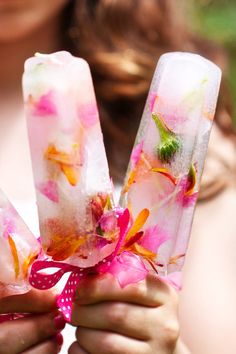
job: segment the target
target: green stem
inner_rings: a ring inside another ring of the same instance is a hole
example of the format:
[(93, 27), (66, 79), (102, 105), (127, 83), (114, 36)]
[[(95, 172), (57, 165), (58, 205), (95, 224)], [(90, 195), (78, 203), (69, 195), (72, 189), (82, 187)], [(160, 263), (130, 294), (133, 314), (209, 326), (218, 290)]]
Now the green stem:
[(161, 141), (165, 141), (169, 136), (169, 135), (173, 133), (168, 129), (163, 120), (156, 114), (152, 114), (152, 117), (155, 123), (157, 128), (158, 128), (161, 140)]

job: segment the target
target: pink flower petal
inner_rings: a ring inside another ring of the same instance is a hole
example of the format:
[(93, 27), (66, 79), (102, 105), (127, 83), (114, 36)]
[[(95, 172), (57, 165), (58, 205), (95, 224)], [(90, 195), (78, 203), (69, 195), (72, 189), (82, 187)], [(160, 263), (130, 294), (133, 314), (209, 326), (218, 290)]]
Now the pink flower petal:
[(194, 206), (196, 204), (198, 196), (198, 192), (197, 192), (195, 193), (194, 193), (190, 195), (185, 195), (183, 198), (183, 204), (182, 202), (183, 207), (187, 207)]
[(98, 110), (96, 104), (91, 103), (91, 104), (84, 105), (79, 107), (78, 114), (80, 119), (82, 123), (85, 128), (89, 128), (91, 127), (98, 122), (99, 117), (98, 116)]
[(9, 217), (5, 217), (3, 221), (3, 227), (5, 227), (5, 229), (3, 233), (3, 237), (7, 239), (9, 235), (10, 235), (15, 232), (15, 225), (14, 220)]
[(160, 276), (159, 278), (168, 284), (172, 286), (178, 291), (180, 291), (182, 288), (182, 272), (178, 271), (176, 272), (171, 273), (166, 276)]
[(131, 156), (131, 165), (132, 169), (135, 167), (139, 160), (143, 149), (144, 140), (143, 140), (135, 146), (132, 151)]
[(54, 102), (53, 101), (53, 93), (54, 92), (50, 91), (46, 94), (41, 96), (39, 100), (39, 101), (34, 104), (34, 115), (41, 116), (45, 116), (56, 115), (57, 113), (56, 107)]
[(153, 112), (155, 103), (157, 96), (158, 95), (154, 92), (151, 92), (149, 96), (149, 106), (150, 112)]
[(158, 252), (158, 248), (165, 242), (169, 239), (169, 236), (158, 226), (160, 225), (155, 225), (146, 229), (144, 235), (138, 243), (139, 244), (143, 247), (156, 254)]
[(148, 271), (140, 257), (129, 252), (123, 252), (113, 260), (111, 265), (108, 269), (107, 272), (111, 274), (117, 279), (119, 283), (122, 288), (130, 284), (139, 282), (140, 281), (146, 278)]
[(49, 180), (49, 181), (41, 183), (36, 186), (39, 191), (45, 196), (52, 201), (56, 203), (60, 202), (59, 201), (58, 187), (56, 182), (51, 180)]
[(188, 189), (189, 182), (187, 176), (183, 177), (179, 184), (180, 188), (180, 190), (178, 194), (177, 195), (177, 202), (179, 202), (182, 206), (186, 208), (192, 206), (194, 206), (197, 201), (198, 196), (198, 192), (197, 192), (190, 194), (186, 194), (186, 192)]

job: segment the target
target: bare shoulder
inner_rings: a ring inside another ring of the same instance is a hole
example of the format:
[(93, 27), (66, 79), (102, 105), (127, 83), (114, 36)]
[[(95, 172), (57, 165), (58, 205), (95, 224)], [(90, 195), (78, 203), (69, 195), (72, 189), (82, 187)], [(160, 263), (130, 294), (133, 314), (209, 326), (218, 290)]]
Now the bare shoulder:
[(236, 353), (236, 339), (235, 335), (236, 321), (236, 279), (235, 281), (236, 270), (236, 188), (229, 188), (209, 201), (198, 205), (196, 210), (191, 238), (184, 268), (184, 283), (183, 290), (180, 297), (180, 319), (184, 338), (190, 349), (193, 354), (230, 353)]
[(224, 229), (224, 233), (235, 232), (236, 220), (236, 188), (227, 188), (224, 192), (220, 193), (217, 197), (213, 198), (209, 201), (201, 203), (197, 206), (193, 226), (193, 238), (195, 233), (204, 232), (203, 227), (212, 232), (220, 232)]

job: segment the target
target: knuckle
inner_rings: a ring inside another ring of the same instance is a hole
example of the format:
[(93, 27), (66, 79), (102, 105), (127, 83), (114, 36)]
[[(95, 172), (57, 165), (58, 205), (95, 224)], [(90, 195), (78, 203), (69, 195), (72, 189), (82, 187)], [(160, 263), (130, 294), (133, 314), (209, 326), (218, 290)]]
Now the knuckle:
[(179, 324), (177, 320), (178, 319), (169, 319), (168, 322), (167, 320), (163, 326), (163, 330), (165, 341), (170, 344), (176, 342), (179, 336), (180, 329)]
[(148, 292), (146, 281), (143, 281), (139, 283), (134, 285), (134, 296), (136, 296), (138, 298), (144, 298), (145, 300), (146, 296), (147, 298)]
[(127, 315), (127, 309), (125, 305), (121, 303), (114, 303), (116, 304), (111, 304), (107, 310), (106, 315), (108, 325), (113, 326), (111, 327), (116, 327), (123, 323), (124, 323), (125, 320)]
[(116, 342), (113, 337), (112, 334), (105, 334), (101, 339), (101, 343), (100, 341), (101, 346), (100, 349), (102, 354), (117, 354), (120, 352), (120, 348), (121, 347), (117, 346)]

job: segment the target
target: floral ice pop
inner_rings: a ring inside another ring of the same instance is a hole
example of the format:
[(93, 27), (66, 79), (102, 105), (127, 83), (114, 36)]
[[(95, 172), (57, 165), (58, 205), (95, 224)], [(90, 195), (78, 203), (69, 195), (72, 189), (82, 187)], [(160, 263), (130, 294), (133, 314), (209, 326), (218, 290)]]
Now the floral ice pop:
[(25, 293), (29, 290), (28, 275), (29, 269), (34, 260), (36, 259), (40, 251), (40, 245), (34, 235), (30, 231), (25, 224), (14, 208), (5, 196), (3, 192), (0, 189), (0, 247), (1, 251), (0, 258), (0, 297), (21, 293)]
[(59, 52), (49, 55), (38, 54), (34, 57), (27, 60), (25, 64), (25, 72), (23, 78), (23, 87), (34, 176), (37, 198), (42, 244), (46, 253), (53, 261), (62, 261), (82, 267), (93, 266), (113, 251), (119, 234), (116, 215), (113, 209), (112, 188), (99, 120), (95, 96), (90, 72), (88, 64), (82, 59), (74, 57), (67, 52)]
[(129, 166), (121, 196), (121, 206), (129, 208), (132, 218), (139, 227), (140, 235), (131, 246), (133, 252), (143, 257), (162, 275), (173, 274), (181, 270), (185, 255), (196, 201), (210, 133), (218, 95), (221, 77), (221, 71), (216, 65), (198, 55), (187, 53), (169, 53), (162, 56), (159, 62), (153, 79), (134, 147), (132, 152)]

